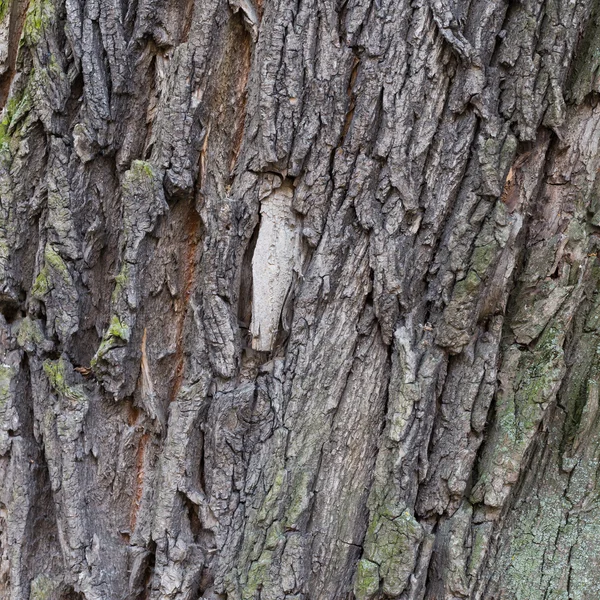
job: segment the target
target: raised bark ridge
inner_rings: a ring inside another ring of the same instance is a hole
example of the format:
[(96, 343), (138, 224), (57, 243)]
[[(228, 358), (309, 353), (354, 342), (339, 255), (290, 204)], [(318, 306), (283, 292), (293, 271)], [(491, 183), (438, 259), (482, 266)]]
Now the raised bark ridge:
[(1, 0), (0, 10), (0, 250), (0, 599), (313, 600), (321, 599), (478, 600), (596, 599), (600, 587), (598, 490), (600, 299), (597, 251), (600, 222), (600, 5), (597, 0), (473, 0), (463, 3), (440, 0), (256, 1)]

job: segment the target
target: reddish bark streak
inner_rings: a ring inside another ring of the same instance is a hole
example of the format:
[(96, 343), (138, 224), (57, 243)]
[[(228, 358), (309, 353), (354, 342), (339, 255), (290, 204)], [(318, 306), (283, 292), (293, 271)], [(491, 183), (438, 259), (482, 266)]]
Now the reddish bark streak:
[(264, 0), (257, 0), (256, 5), (256, 9), (259, 21), (259, 26), (262, 19), (262, 18), (264, 10), (263, 6), (264, 2)]
[(194, 7), (194, 0), (187, 0), (185, 7), (182, 32), (181, 33), (181, 43), (184, 43), (188, 41), (191, 27), (193, 19)]
[(9, 43), (7, 60), (8, 64), (8, 69), (0, 78), (0, 110), (4, 109), (9, 93), (11, 84), (17, 69), (15, 69), (21, 35), (25, 20), (29, 4), (28, 0), (14, 1), (11, 6), (10, 22), (9, 27)]
[(130, 426), (134, 426), (137, 422), (139, 418), (141, 412), (140, 409), (132, 405), (130, 408), (128, 416), (128, 425)]
[(233, 139), (232, 158), (230, 166), (230, 174), (234, 170), (241, 147), (243, 139), (244, 125), (246, 113), (247, 95), (246, 90), (251, 67), (252, 44), (248, 34), (244, 35), (241, 51), (241, 71), (237, 86), (234, 90), (236, 111), (234, 120), (236, 127)]
[(183, 293), (175, 300), (175, 311), (178, 316), (177, 324), (175, 362), (175, 376), (169, 400), (171, 402), (176, 399), (182, 384), (184, 372), (184, 326), (187, 310), (195, 279), (196, 257), (199, 241), (199, 235), (201, 220), (192, 202), (185, 223), (185, 243), (183, 283)]
[(143, 492), (144, 474), (144, 458), (146, 445), (149, 437), (149, 433), (144, 433), (141, 437), (136, 456), (136, 485), (130, 520), (130, 531), (133, 532), (135, 528)]

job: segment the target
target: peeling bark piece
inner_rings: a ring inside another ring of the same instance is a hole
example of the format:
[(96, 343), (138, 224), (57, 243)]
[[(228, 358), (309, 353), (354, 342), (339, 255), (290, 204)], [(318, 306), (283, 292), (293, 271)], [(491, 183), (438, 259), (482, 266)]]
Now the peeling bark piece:
[(271, 351), (275, 344), (281, 313), (287, 295), (292, 283), (294, 270), (299, 252), (298, 239), (298, 220), (292, 209), (293, 189), (290, 183), (284, 182), (280, 188), (274, 190), (261, 202), (261, 223), (252, 262), (253, 287), (251, 333), (253, 337), (252, 348), (259, 351)]
[(259, 18), (253, 3), (251, 0), (229, 0), (229, 3), (234, 13), (241, 9), (244, 17), (244, 21), (252, 37), (253, 41), (257, 41), (258, 33)]

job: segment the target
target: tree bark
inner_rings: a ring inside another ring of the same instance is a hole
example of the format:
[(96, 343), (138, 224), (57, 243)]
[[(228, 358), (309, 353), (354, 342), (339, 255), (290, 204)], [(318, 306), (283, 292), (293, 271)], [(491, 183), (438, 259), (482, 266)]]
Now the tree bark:
[(0, 4), (0, 354), (0, 600), (328, 600), (596, 600), (600, 593), (600, 410), (600, 264), (596, 255), (600, 230), (600, 5), (596, 0), (3, 0)]

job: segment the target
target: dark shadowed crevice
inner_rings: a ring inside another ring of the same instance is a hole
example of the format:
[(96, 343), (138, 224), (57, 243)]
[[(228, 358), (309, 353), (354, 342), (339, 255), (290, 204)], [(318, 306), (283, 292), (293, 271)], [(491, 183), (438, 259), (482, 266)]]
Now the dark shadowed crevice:
[(253, 281), (252, 274), (252, 261), (260, 228), (261, 219), (259, 214), (258, 219), (244, 252), (241, 265), (240, 284), (238, 299), (238, 320), (241, 332), (243, 346), (251, 348), (250, 325), (252, 318), (252, 295), (253, 291), (252, 286)]

